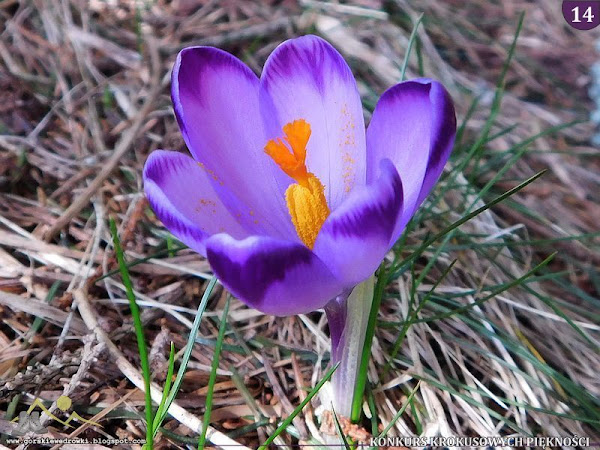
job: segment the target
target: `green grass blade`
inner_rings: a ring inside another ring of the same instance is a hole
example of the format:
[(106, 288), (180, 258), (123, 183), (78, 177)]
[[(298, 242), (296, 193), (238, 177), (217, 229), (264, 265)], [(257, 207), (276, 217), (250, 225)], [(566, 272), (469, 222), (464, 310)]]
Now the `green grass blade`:
[(337, 415), (332, 404), (332, 413), (334, 418), (334, 422), (336, 427), (336, 430), (342, 442), (345, 449), (346, 450), (351, 450), (351, 448), (344, 433), (340, 423)]
[(170, 345), (169, 361), (168, 366), (168, 371), (163, 392), (164, 401), (161, 401), (161, 406), (166, 400), (171, 388), (173, 374), (174, 372), (174, 367), (175, 363), (174, 359), (175, 355), (175, 348), (173, 342), (171, 342)]
[(262, 418), (260, 420), (241, 427), (227, 433), (227, 436), (233, 439), (240, 437), (250, 432), (257, 430), (258, 428), (266, 426), (270, 424), (270, 418)]
[(425, 75), (423, 57), (422, 47), (421, 40), (417, 38), (415, 43), (416, 47), (415, 48), (415, 52), (417, 56), (418, 72), (419, 77), (424, 77)]
[(374, 436), (378, 431), (378, 425), (377, 410), (373, 393), (371, 387), (367, 385), (367, 401), (369, 408), (371, 416), (371, 432)]
[[(30, 342), (33, 337), (39, 330), (45, 320), (43, 318), (36, 316), (30, 328), (24, 337), (23, 348), (27, 348), (30, 344)], [(55, 281), (51, 286), (45, 298), (45, 303), (50, 304), (55, 296), (59, 286), (60, 286), (60, 281)]]
[(454, 315), (461, 314), (472, 309), (477, 306), (480, 306), (487, 301), (496, 296), (515, 286), (521, 285), (526, 279), (545, 266), (550, 263), (556, 254), (556, 252), (546, 258), (539, 264), (519, 278), (505, 284), (491, 293), (478, 300), (463, 306), (435, 316), (423, 319), (416, 319), (411, 323), (429, 323), (454, 316)]
[(534, 295), (548, 306), (553, 310), (555, 314), (564, 319), (573, 329), (578, 334), (591, 346), (597, 350), (600, 354), (600, 348), (596, 342), (591, 339), (587, 332), (586, 332), (580, 327), (566, 314), (557, 306), (555, 302), (551, 297), (540, 295), (533, 290), (528, 287), (525, 287), (526, 290)]
[[(170, 255), (175, 255), (179, 251), (188, 248), (187, 246), (183, 245), (174, 245), (174, 244), (169, 247), (151, 254), (142, 258), (131, 261), (127, 264), (127, 268), (129, 269), (137, 265), (142, 264), (152, 259), (162, 256), (166, 255), (170, 257)], [(96, 281), (100, 281), (104, 279), (113, 276), (120, 271), (116, 269), (110, 271), (103, 275), (97, 278)]]
[[(497, 88), (493, 100), (489, 118), (486, 122), (478, 140), (473, 144), (471, 153), (475, 155), (473, 166), (477, 168), (479, 164), (482, 153), (479, 149), (483, 148), (483, 145), (486, 141), (493, 125), (499, 112), (502, 99), (504, 92), (504, 84), (507, 72), (515, 52), (518, 38), (522, 28), (525, 14), (523, 11), (520, 15), (514, 37), (510, 47), (497, 84)], [(476, 174), (478, 170), (474, 169), (472, 175)]]
[(265, 418), (261, 411), (258, 407), (255, 399), (253, 395), (245, 384), (244, 380), (242, 377), (233, 365), (230, 365), (228, 368), (232, 374), (231, 379), (236, 387), (243, 398), (245, 402), (252, 412), (257, 422)]
[(417, 36), (417, 31), (420, 24), (423, 18), (423, 12), (418, 17), (413, 27), (408, 43), (403, 63), (401, 70), (401, 81), (405, 81), (405, 76), (409, 61), (409, 59), (412, 48)]
[[(560, 309), (556, 303), (551, 297), (543, 295), (537, 292), (533, 289), (528, 286), (524, 282), (523, 286), (524, 290), (536, 297), (545, 304), (553, 310), (555, 314), (562, 318), (572, 329), (584, 339), (587, 343), (598, 351), (600, 350), (600, 348), (596, 342), (580, 327), (566, 314)], [(507, 271), (501, 267), (499, 268), (507, 275)]]
[[(479, 191), (467, 208), (465, 212), (469, 212), (476, 204), (497, 182), (522, 156), (526, 151), (528, 143), (527, 140), (515, 147), (516, 153), (506, 162), (502, 168), (498, 170), (492, 179), (488, 181), (484, 187)], [(415, 287), (419, 286), (433, 267), (439, 256), (444, 249), (446, 245), (455, 234), (454, 230), (446, 235), (442, 243), (435, 252), (434, 256), (429, 261), (417, 279), (414, 283)]]
[(430, 378), (423, 377), (417, 374), (413, 374), (414, 377), (423, 381), (443, 391), (447, 392), (451, 395), (460, 398), (468, 403), (484, 410), (492, 417), (512, 428), (514, 430), (529, 437), (532, 434), (520, 427), (514, 422), (509, 420), (495, 410), (474, 399), (474, 398), (439, 382)]
[(408, 397), (398, 412), (394, 416), (388, 425), (381, 432), (378, 437), (382, 437), (386, 435), (393, 426), (402, 415), (410, 404), (411, 404), (412, 400), (416, 393), (419, 389), (421, 384), (420, 380), (415, 387), (410, 393)]
[(467, 123), (471, 118), (475, 112), (482, 96), (476, 96), (470, 104), (469, 108), (465, 114), (464, 118), (457, 130), (455, 140), (455, 151), (459, 151), (463, 146), (463, 138), (466, 128)]
[(456, 258), (444, 271), (439, 278), (425, 296), (418, 306), (412, 313), (405, 322), (393, 346), (383, 370), (382, 379), (385, 377), (391, 367), (392, 362), (396, 356), (407, 333), (409, 328), (413, 322), (412, 321), (417, 319), (418, 315), (427, 303), (438, 286), (443, 281), (453, 268), (457, 261)]
[(149, 364), (147, 348), (141, 318), (141, 314), (137, 304), (132, 284), (122, 250), (115, 221), (112, 217), (110, 220), (110, 227), (115, 251), (123, 282), (129, 302), (131, 313), (133, 318), (144, 383), (145, 399), (146, 435), (146, 443), (144, 448), (151, 450), (153, 447), (153, 430), (152, 432), (154, 418), (151, 395), (151, 376)]
[[(528, 146), (524, 143), (519, 147), (518, 145), (514, 148), (519, 150), (513, 155), (495, 175), (492, 179), (488, 181), (484, 187), (479, 191), (467, 208), (465, 212), (469, 212), (476, 204), (497, 182), (521, 157), (525, 152)], [(437, 249), (433, 257), (429, 261), (419, 276), (414, 283), (415, 288), (418, 287), (428, 274), (433, 267), (435, 263), (449, 241), (453, 238), (456, 233), (454, 230), (446, 235), (441, 245)]]
[(167, 413), (169, 406), (173, 401), (177, 394), (181, 385), (192, 351), (203, 314), (206, 308), (207, 303), (217, 281), (217, 277), (213, 276), (208, 285), (204, 293), (196, 314), (190, 333), (178, 372), (175, 381), (166, 401), (165, 406), (161, 412), (160, 416), (157, 414), (154, 421), (153, 428), (153, 434), (156, 435)]
[(432, 237), (426, 240), (418, 249), (401, 262), (400, 267), (395, 268), (394, 271), (399, 270), (399, 268), (404, 267), (415, 259), (428, 247), (433, 243), (453, 230), (485, 211), (521, 190), (545, 174), (547, 170), (543, 170), (511, 189), (496, 198), (483, 206), (461, 218), (450, 225)]
[[(155, 415), (155, 422), (157, 417), (160, 417), (165, 409), (166, 404), (171, 387), (174, 370), (175, 361), (174, 360), (175, 352), (175, 348), (173, 342), (171, 342), (170, 349), (168, 367), (168, 371), (165, 382), (165, 385), (163, 389), (163, 393), (161, 399), (158, 409)], [(154, 425), (153, 421), (153, 436), (155, 436)]]
[(359, 370), (357, 375), (356, 384), (354, 387), (351, 414), (351, 420), (358, 423), (361, 414), (363, 397), (368, 378), (368, 368), (371, 352), (371, 347), (377, 324), (377, 318), (385, 287), (387, 285), (388, 273), (383, 262), (378, 271), (378, 276), (374, 294), (374, 297), (369, 316), (360, 362)]
[(217, 341), (213, 358), (208, 387), (205, 405), (205, 411), (202, 430), (198, 444), (198, 449), (204, 449), (206, 438), (206, 434), (209, 425), (212, 408), (212, 403), (214, 391), (214, 385), (216, 381), (218, 365), (226, 328), (227, 318), (230, 302), (230, 296), (227, 296), (220, 323)]
[(339, 362), (329, 369), (321, 381), (309, 392), (307, 396), (294, 410), (280, 425), (275, 431), (259, 448), (259, 450), (266, 450), (269, 445), (291, 424), (293, 420), (312, 399), (317, 394), (321, 388), (331, 377), (339, 365)]

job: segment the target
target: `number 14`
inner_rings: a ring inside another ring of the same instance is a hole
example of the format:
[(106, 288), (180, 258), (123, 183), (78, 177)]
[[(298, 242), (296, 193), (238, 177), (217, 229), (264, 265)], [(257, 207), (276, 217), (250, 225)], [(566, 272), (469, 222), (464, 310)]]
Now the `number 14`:
[[(590, 23), (594, 20), (594, 16), (592, 13), (592, 7), (590, 6), (586, 8), (586, 9), (582, 16), (585, 19), (587, 19), (587, 22)], [(574, 13), (574, 17), (573, 22), (576, 23), (580, 23), (581, 21), (580, 17), (579, 16), (579, 6), (576, 7), (572, 9), (572, 11)]]

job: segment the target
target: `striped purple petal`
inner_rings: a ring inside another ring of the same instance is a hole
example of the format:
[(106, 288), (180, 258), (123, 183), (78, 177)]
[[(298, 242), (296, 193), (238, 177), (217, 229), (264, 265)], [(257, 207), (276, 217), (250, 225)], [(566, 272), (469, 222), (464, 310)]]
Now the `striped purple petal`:
[(448, 93), (440, 83), (427, 79), (417, 79), (398, 84), (386, 91), (379, 100), (367, 131), (367, 180), (373, 180), (378, 162), (385, 158), (391, 159), (400, 174), (404, 191), (404, 206), (392, 236), (391, 245), (397, 239), (405, 226), (438, 179), (448, 158), (453, 145), (456, 132), (456, 119), (453, 105)]
[(403, 187), (396, 168), (387, 158), (380, 162), (380, 177), (371, 184), (356, 189), (329, 217), (324, 224), (318, 236), (313, 250), (327, 265), (337, 278), (344, 281), (346, 287), (351, 287), (372, 275), (389, 249), (389, 243), (403, 204)]
[(145, 164), (143, 176), (145, 193), (153, 210), (165, 226), (179, 239), (191, 248), (206, 256), (205, 240), (214, 233), (227, 233), (238, 238), (246, 237), (248, 233), (230, 213), (225, 207), (214, 190), (209, 177), (192, 158), (178, 152), (157, 150), (152, 152)]
[(339, 282), (320, 259), (304, 245), (266, 237), (253, 236), (239, 241), (226, 234), (217, 234), (207, 240), (207, 257), (215, 274), (227, 289), (249, 306), (265, 313), (280, 316), (307, 313), (323, 307), (328, 301), (342, 290)]
[(259, 81), (256, 75), (242, 62), (227, 52), (209, 47), (192, 47), (180, 51), (172, 75), (172, 96), (175, 112), (183, 135), (189, 150), (210, 176), (212, 185), (224, 204), (248, 230), (260, 235), (268, 235), (297, 241), (296, 232), (288, 219), (284, 196), (280, 194), (269, 157), (264, 152), (264, 147), (270, 137), (265, 132), (264, 122), (272, 122), (267, 111), (264, 119), (259, 107), (258, 97)]

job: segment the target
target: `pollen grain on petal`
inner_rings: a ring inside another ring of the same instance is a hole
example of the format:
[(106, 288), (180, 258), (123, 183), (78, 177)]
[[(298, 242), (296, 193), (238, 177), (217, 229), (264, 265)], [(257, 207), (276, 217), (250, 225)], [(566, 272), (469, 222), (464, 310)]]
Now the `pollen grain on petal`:
[(204, 163), (200, 162), (197, 162), (198, 166), (207, 173), (209, 177), (210, 177), (216, 182), (220, 184), (221, 186), (224, 185), (224, 182), (220, 180), (220, 178), (216, 175), (215, 171), (210, 169), (206, 167)]
[(343, 168), (342, 176), (344, 183), (344, 190), (347, 194), (353, 189), (355, 181), (355, 160), (349, 152), (345, 152), (342, 158)]
[(200, 198), (195, 209), (196, 212), (201, 214), (205, 213), (210, 212), (215, 215), (217, 211), (217, 203), (214, 201), (210, 199), (204, 198)]

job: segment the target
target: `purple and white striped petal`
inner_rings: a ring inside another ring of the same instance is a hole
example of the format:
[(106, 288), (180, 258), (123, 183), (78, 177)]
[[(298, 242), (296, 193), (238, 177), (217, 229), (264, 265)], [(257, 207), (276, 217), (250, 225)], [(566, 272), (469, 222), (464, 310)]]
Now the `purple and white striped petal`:
[[(344, 58), (327, 42), (315, 36), (303, 36), (283, 43), (275, 49), (266, 62), (260, 82), (260, 99), (263, 110), (267, 112), (274, 111), (275, 119), (267, 129), (272, 137), (280, 136), (283, 125), (298, 119), (304, 119), (310, 124), (312, 132), (307, 148), (307, 169), (316, 175), (325, 186), (328, 205), (333, 211), (355, 187), (364, 184), (366, 163), (364, 122), (361, 103), (355, 80)], [(279, 180), (280, 190), (282, 194), (290, 183), (290, 178), (282, 174)]]
[(215, 192), (205, 171), (200, 168), (197, 162), (190, 157), (174, 151), (166, 151), (158, 150), (151, 153), (145, 164), (143, 176), (145, 193), (153, 210), (165, 226), (179, 239), (187, 245), (201, 254), (206, 255), (205, 240), (213, 234), (225, 232), (240, 239), (249, 235), (224, 206)]
[(389, 249), (391, 236), (403, 206), (403, 185), (396, 169), (389, 159), (385, 159), (380, 162), (381, 176), (370, 185), (359, 187), (328, 217), (318, 235), (313, 251), (321, 258), (337, 278), (344, 281), (344, 287), (350, 288), (372, 275)]
[(237, 240), (226, 234), (218, 234), (207, 240), (207, 257), (215, 274), (227, 289), (249, 306), (267, 314), (281, 316), (307, 313), (323, 307), (332, 298), (342, 291), (340, 284), (319, 258), (304, 245), (271, 238), (254, 236), (241, 240)]
[(452, 149), (456, 132), (456, 119), (453, 105), (448, 93), (440, 83), (427, 79), (418, 79), (400, 83), (389, 89), (382, 95), (376, 107), (367, 131), (367, 180), (373, 180), (378, 162), (384, 158), (390, 158), (399, 172), (404, 192), (404, 206), (391, 238), (391, 245), (395, 242), (417, 208), (428, 194), (440, 175)]
[[(259, 81), (256, 75), (241, 61), (225, 51), (208, 47), (191, 47), (180, 51), (172, 75), (172, 98), (176, 115), (183, 135), (189, 150), (210, 176), (213, 187), (223, 202), (247, 230), (259, 235), (268, 235), (297, 241), (297, 236), (288, 216), (284, 197), (280, 195), (268, 155), (264, 151), (264, 146), (272, 136), (266, 136), (258, 99)], [(268, 116), (264, 121), (273, 122)]]

